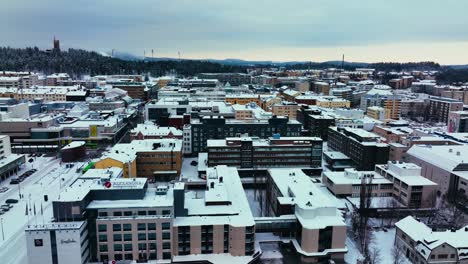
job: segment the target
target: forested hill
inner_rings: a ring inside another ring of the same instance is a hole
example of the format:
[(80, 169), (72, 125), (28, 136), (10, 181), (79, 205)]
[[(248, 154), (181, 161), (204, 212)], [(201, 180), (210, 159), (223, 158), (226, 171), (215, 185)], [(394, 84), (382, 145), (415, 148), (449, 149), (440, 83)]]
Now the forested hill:
[[(65, 72), (74, 77), (79, 77), (83, 75), (126, 74), (144, 74), (149, 73), (153, 76), (160, 76), (172, 71), (185, 76), (193, 76), (199, 73), (206, 72), (240, 72), (245, 73), (247, 69), (254, 65), (238, 65), (206, 60), (178, 60), (174, 59), (164, 60), (153, 60), (149, 59), (145, 60), (138, 59), (130, 60), (121, 59), (103, 55), (96, 52), (77, 49), (69, 49), (66, 51), (49, 51), (39, 50), (37, 47), (20, 49), (7, 47), (0, 48), (0, 71), (29, 71), (42, 72), (46, 74), (61, 72)], [(447, 69), (434, 62), (402, 63), (359, 63), (345, 62), (344, 67), (348, 70), (353, 70), (356, 68), (373, 68), (379, 71), (424, 70), (438, 70), (445, 71)], [(262, 67), (277, 67), (281, 66), (290, 69), (321, 69), (333, 67), (340, 68), (342, 62), (334, 61), (319, 63), (315, 62), (278, 65), (279, 64), (267, 65), (263, 64), (257, 66)], [(454, 79), (459, 80), (464, 80), (467, 76), (464, 70), (462, 74), (452, 74), (446, 77), (444, 72), (438, 77), (446, 82), (450, 82)]]
[(23, 49), (9, 48), (0, 48), (0, 71), (32, 71), (43, 72), (47, 74), (59, 72), (65, 72), (75, 77), (83, 75), (119, 74), (142, 74), (149, 73), (154, 76), (164, 75), (169, 71), (174, 70), (179, 74), (191, 76), (201, 72), (245, 72), (247, 68), (242, 66), (226, 65), (206, 61), (194, 60), (170, 61), (154, 61), (132, 60), (124, 60), (102, 55), (96, 52), (87, 51), (78, 49), (70, 49), (66, 51), (44, 51), (37, 48), (27, 48)]

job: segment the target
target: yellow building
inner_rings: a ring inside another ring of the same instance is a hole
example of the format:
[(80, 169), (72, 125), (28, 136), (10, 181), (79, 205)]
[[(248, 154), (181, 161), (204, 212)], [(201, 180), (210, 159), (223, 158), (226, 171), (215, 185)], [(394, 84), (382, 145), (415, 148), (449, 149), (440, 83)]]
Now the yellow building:
[(108, 152), (103, 154), (102, 158), (95, 163), (95, 168), (104, 169), (110, 167), (118, 167), (123, 169), (123, 174), (125, 178), (140, 177), (146, 177), (155, 181), (172, 179), (180, 175), (182, 164), (182, 140), (178, 139), (148, 139), (144, 140), (135, 140), (130, 143), (122, 144), (117, 144)]
[(252, 102), (257, 104), (258, 105), (262, 105), (261, 103), (260, 96), (255, 94), (240, 94), (236, 95), (226, 95), (225, 102), (230, 103), (233, 105), (236, 104), (244, 105), (247, 104), (252, 103)]
[(384, 120), (386, 117), (385, 113), (385, 109), (382, 107), (374, 106), (372, 107), (368, 107), (367, 110), (366, 115), (371, 118), (378, 120)]
[(385, 113), (386, 120), (387, 119), (392, 119), (397, 120), (400, 118), (401, 108), (401, 99), (386, 99), (384, 103)]
[(318, 97), (316, 103), (316, 105), (321, 107), (328, 108), (350, 108), (351, 104), (351, 102), (347, 100), (339, 98), (328, 96), (330, 97)]
[(300, 107), (299, 105), (295, 103), (291, 103), (283, 102), (283, 103), (272, 105), (270, 108), (273, 115), (280, 116), (288, 116), (290, 120), (296, 120), (297, 118), (297, 111), (298, 111)]

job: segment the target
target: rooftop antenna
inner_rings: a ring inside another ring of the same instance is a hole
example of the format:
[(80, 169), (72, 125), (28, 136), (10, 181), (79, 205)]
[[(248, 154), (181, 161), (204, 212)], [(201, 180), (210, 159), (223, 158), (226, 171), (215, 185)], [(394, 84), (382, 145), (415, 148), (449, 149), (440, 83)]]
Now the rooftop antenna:
[(151, 53), (152, 53), (151, 57), (154, 58), (154, 50), (152, 48)]
[(144, 58), (146, 58), (146, 51), (144, 49)]
[(181, 59), (180, 51), (178, 51), (179, 62)]
[(114, 53), (115, 49), (113, 48), (111, 52), (111, 57), (114, 57)]

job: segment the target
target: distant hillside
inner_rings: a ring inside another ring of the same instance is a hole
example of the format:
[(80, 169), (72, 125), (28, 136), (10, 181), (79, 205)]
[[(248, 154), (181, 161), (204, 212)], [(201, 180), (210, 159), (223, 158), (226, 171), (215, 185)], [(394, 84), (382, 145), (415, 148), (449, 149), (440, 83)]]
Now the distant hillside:
[(180, 74), (188, 76), (192, 76), (202, 72), (246, 72), (246, 67), (231, 65), (227, 65), (205, 61), (193, 60), (185, 60), (180, 62), (175, 60), (157, 61), (147, 61), (138, 59), (126, 60), (111, 57), (106, 53), (100, 53), (76, 49), (70, 49), (66, 51), (56, 51), (48, 52), (38, 49), (37, 47), (20, 49), (4, 47), (0, 49), (0, 71), (36, 71), (48, 74), (56, 72), (66, 72), (73, 76), (78, 77), (82, 75), (120, 74), (144, 74), (149, 73), (155, 76), (161, 76), (172, 70)]
[[(107, 52), (96, 52), (77, 49), (70, 49), (66, 51), (56, 51), (48, 52), (40, 50), (36, 47), (20, 49), (5, 47), (0, 49), (0, 70), (27, 71), (39, 71), (47, 74), (57, 72), (67, 72), (72, 76), (110, 74), (144, 74), (149, 73), (153, 76), (160, 76), (172, 71), (185, 76), (192, 76), (204, 72), (246, 72), (249, 67), (284, 67), (288, 69), (312, 69), (341, 68), (342, 61), (316, 62), (307, 62), (293, 61), (285, 62), (263, 61), (249, 61), (237, 59), (213, 60), (215, 59), (197, 60), (166, 58), (142, 58), (129, 53), (115, 52), (113, 57)], [(345, 62), (343, 67), (347, 70), (364, 67), (371, 68), (381, 71), (424, 70), (440, 70), (442, 66), (433, 62), (403, 63), (375, 63)]]

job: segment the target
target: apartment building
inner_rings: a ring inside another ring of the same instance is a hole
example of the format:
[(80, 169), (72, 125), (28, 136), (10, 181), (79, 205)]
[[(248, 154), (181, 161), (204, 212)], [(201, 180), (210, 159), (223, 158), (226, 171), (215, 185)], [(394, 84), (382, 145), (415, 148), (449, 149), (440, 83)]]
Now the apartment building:
[(95, 164), (96, 168), (104, 169), (111, 167), (118, 167), (123, 169), (125, 178), (144, 177), (153, 180), (159, 181), (165, 179), (173, 179), (180, 174), (182, 163), (182, 140), (178, 139), (147, 139), (145, 140), (134, 140), (129, 143), (123, 143), (114, 145), (110, 151), (105, 153)]
[(468, 145), (414, 145), (406, 152), (405, 161), (413, 163), (421, 167), (422, 169), (422, 176), (438, 184), (437, 193), (448, 196), (454, 196), (460, 194), (468, 195), (468, 161), (466, 157), (468, 154)]
[(274, 137), (266, 139), (253, 138), (249, 137), (230, 138), (215, 140), (208, 140), (207, 145), (208, 158), (207, 163), (210, 168), (219, 165), (226, 165), (236, 167), (242, 169), (261, 169), (279, 167), (310, 168), (320, 168), (322, 157), (322, 141), (320, 138), (308, 137)]
[(435, 122), (439, 122), (449, 124), (449, 116), (450, 112), (459, 111), (463, 111), (463, 102), (458, 100), (448, 98), (431, 96), (429, 99), (428, 115), (429, 121)]
[(439, 263), (456, 264), (468, 263), (468, 254), (465, 252), (468, 247), (468, 225), (457, 230), (447, 230), (443, 231), (435, 230), (411, 216), (408, 216), (396, 223), (395, 245), (399, 247), (405, 256), (413, 263), (421, 263), (426, 264)]
[(197, 154), (200, 152), (207, 152), (207, 139), (224, 139), (228, 137), (239, 137), (243, 135), (254, 137), (266, 138), (271, 137), (275, 134), (286, 137), (291, 137), (300, 136), (301, 132), (301, 124), (295, 120), (289, 120), (288, 117), (276, 117), (274, 116), (268, 119), (256, 120), (234, 120), (216, 116), (206, 116), (200, 119), (192, 119), (190, 124), (191, 132), (191, 138), (192, 154)]
[(337, 208), (336, 198), (327, 195), (325, 190), (312, 181), (310, 177), (305, 174), (299, 169), (269, 169), (267, 178), (266, 197), (267, 206), (275, 217), (286, 217), (286, 215), (293, 215), (297, 220), (296, 224), (288, 229), (288, 234), (283, 238), (291, 241), (297, 252), (305, 263), (323, 263), (329, 260), (343, 261), (344, 255), (347, 251), (345, 244), (346, 236), (346, 225), (340, 211)]
[(361, 129), (330, 127), (328, 130), (328, 147), (329, 149), (341, 152), (348, 157), (355, 163), (356, 169), (361, 170), (373, 170), (376, 164), (386, 164), (389, 156), (389, 145), (380, 142), (380, 136)]

